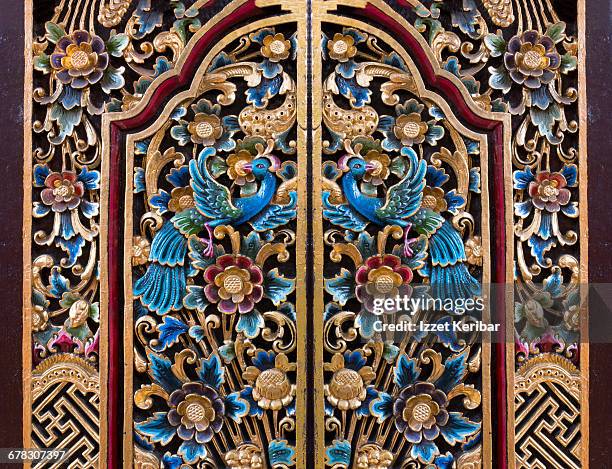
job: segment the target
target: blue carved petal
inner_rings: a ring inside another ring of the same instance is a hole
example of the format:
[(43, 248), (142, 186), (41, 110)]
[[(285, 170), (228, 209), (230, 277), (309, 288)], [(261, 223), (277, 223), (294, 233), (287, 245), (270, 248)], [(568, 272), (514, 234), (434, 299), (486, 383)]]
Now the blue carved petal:
[(553, 134), (553, 128), (555, 121), (559, 121), (561, 118), (561, 111), (559, 106), (553, 102), (548, 107), (546, 110), (542, 110), (536, 107), (530, 107), (530, 114), (533, 124), (537, 126), (540, 133), (546, 136), (549, 141), (555, 143), (560, 140)]
[(351, 447), (351, 443), (346, 440), (334, 440), (331, 446), (328, 446), (325, 451), (326, 455), (326, 464), (330, 466), (335, 467), (339, 464), (339, 467), (348, 467), (351, 461), (351, 456), (352, 452)]
[(380, 116), (378, 125), (377, 130), (382, 133), (391, 132), (395, 123), (395, 118), (391, 116), (385, 115), (381, 116)]
[(285, 407), (287, 415), (291, 416), (295, 415), (296, 407), (296, 400), (294, 399)]
[(46, 164), (35, 164), (33, 172), (33, 181), (35, 187), (40, 187), (44, 186), (45, 180), (47, 176), (52, 172)]
[(133, 183), (134, 185), (134, 193), (140, 193), (146, 191), (145, 180), (145, 176), (144, 169), (140, 167), (136, 167), (134, 171)]
[(436, 142), (441, 139), (444, 135), (444, 129), (442, 126), (436, 125), (429, 123), (428, 126), (428, 130), (425, 135), (426, 141), (431, 145), (436, 145)]
[(405, 63), (401, 57), (395, 51), (391, 51), (388, 55), (384, 56), (383, 61), (384, 63), (398, 68), (405, 71), (409, 71), (408, 70)]
[(412, 458), (417, 459), (424, 463), (430, 463), (434, 460), (435, 456), (439, 454), (439, 450), (436, 444), (430, 441), (423, 439), (421, 443), (413, 445), (411, 450), (411, 454)]
[(254, 365), (260, 370), (264, 371), (268, 369), (274, 368), (275, 364), (275, 360), (276, 354), (271, 351), (268, 352), (260, 350), (252, 360)]
[(383, 392), (379, 392), (379, 396), (370, 403), (370, 413), (377, 418), (378, 423), (384, 422), (385, 420), (393, 415), (393, 398), (388, 394)]
[(324, 404), (325, 411), (325, 415), (328, 416), (333, 416), (334, 412), (334, 408), (326, 399), (325, 401), (325, 406)]
[(364, 338), (371, 338), (375, 332), (374, 327), (374, 323), (379, 320), (378, 316), (371, 313), (364, 309), (365, 310), (360, 311), (355, 320), (355, 327), (360, 330), (360, 335)]
[(556, 241), (552, 238), (545, 240), (534, 236), (528, 239), (528, 244), (531, 248), (530, 252), (536, 259), (538, 263), (542, 266), (546, 266), (544, 256), (552, 247), (556, 246)]
[(481, 193), (481, 189), (480, 187), (481, 183), (480, 168), (470, 168), (469, 190), (472, 192), (480, 194)]
[(176, 343), (181, 335), (187, 332), (189, 328), (185, 323), (171, 316), (168, 315), (163, 317), (163, 323), (158, 326), (159, 336), (159, 344), (151, 348), (157, 351), (162, 351)]
[(353, 273), (342, 267), (341, 272), (332, 279), (327, 279), (324, 281), (325, 289), (329, 294), (333, 296), (333, 300), (343, 305), (347, 303), (347, 301), (354, 297), (355, 282)]
[(275, 33), (274, 29), (270, 28), (264, 28), (250, 35), (250, 39), (255, 42), (260, 44), (262, 43), (264, 38), (270, 35), (274, 35)]
[(453, 469), (454, 459), (453, 455), (449, 452), (448, 452), (444, 455), (443, 455), (436, 457), (434, 462), (435, 466), (439, 469)]
[(211, 64), (208, 69), (209, 73), (223, 66), (228, 65), (234, 63), (234, 61), (227, 53), (223, 52), (221, 52), (215, 57), (211, 63)]
[(156, 59), (156, 61), (154, 67), (153, 67), (155, 72), (154, 75), (156, 77), (169, 70), (173, 67), (172, 66), (166, 57), (162, 56), (161, 56)]
[(271, 440), (268, 446), (268, 454), (272, 467), (281, 466), (279, 465), (293, 466), (295, 457), (295, 447), (289, 446), (287, 440)]
[(291, 321), (296, 322), (296, 313), (295, 308), (293, 304), (288, 302), (282, 304), (278, 307), (278, 311), (285, 315), (285, 316), (291, 320)]
[(476, 155), (480, 153), (479, 143), (476, 141), (466, 138), (465, 139), (466, 147), (468, 154), (476, 154)]
[(445, 316), (436, 321), (436, 324), (445, 324), (444, 329), (435, 333), (439, 340), (453, 352), (457, 352), (462, 349), (462, 345), (459, 343), (456, 332), (453, 329), (451, 316)]
[(215, 104), (213, 105), (211, 101), (207, 99), (203, 98), (196, 103), (191, 106), (192, 110), (196, 113), (200, 113), (220, 115), (221, 109), (220, 104)]
[(205, 384), (217, 389), (224, 383), (224, 370), (219, 357), (215, 353), (207, 359), (202, 358), (200, 361), (200, 366), (197, 370), (199, 379)]
[(366, 40), (367, 36), (365, 35), (361, 32), (356, 29), (351, 28), (347, 28), (342, 32), (346, 35), (352, 36), (356, 44), (358, 44)]
[(168, 212), (168, 204), (171, 199), (170, 195), (166, 191), (162, 189), (157, 194), (152, 196), (149, 202), (151, 206), (157, 208), (161, 214)]
[(66, 211), (59, 214), (55, 214), (60, 216), (60, 236), (65, 239), (69, 239), (76, 235), (72, 222), (72, 211)]
[(169, 422), (167, 418), (167, 412), (155, 412), (152, 417), (142, 422), (135, 423), (136, 430), (150, 438), (154, 443), (160, 443), (165, 446), (171, 441), (175, 434), (176, 430)]
[(281, 303), (287, 300), (287, 296), (292, 293), (295, 287), (295, 279), (290, 279), (285, 277), (279, 273), (278, 268), (270, 270), (264, 278), (263, 286), (265, 295), (277, 306)]
[[(218, 350), (221, 357), (225, 363), (230, 363), (236, 356), (235, 345), (236, 344), (232, 341), (227, 340), (224, 344), (220, 346)], [(195, 327), (200, 327), (201, 331), (198, 335), (200, 338), (195, 340), (202, 340), (203, 336), (203, 329), (199, 326), (193, 326), (192, 329), (197, 328)], [(195, 331), (192, 336), (192, 330), (190, 330), (190, 335), (195, 338)]]
[(522, 171), (518, 170), (514, 172), (513, 176), (514, 186), (515, 189), (521, 189), (523, 190), (528, 188), (530, 182), (534, 181), (534, 176), (529, 165)]
[(255, 338), (259, 333), (260, 329), (265, 326), (265, 322), (263, 317), (260, 312), (254, 309), (250, 313), (240, 314), (240, 316), (236, 328), (236, 332), (243, 332), (247, 338)]
[(532, 105), (538, 107), (543, 110), (544, 110), (548, 107), (552, 100), (552, 98), (546, 86), (542, 86), (537, 89), (531, 90), (531, 95)]
[(466, 350), (459, 354), (453, 355), (447, 358), (444, 365), (444, 371), (440, 378), (435, 382), (435, 386), (446, 393), (450, 392), (454, 387), (462, 381), (466, 373), (467, 350)]
[(57, 122), (60, 131), (57, 138), (53, 139), (53, 143), (61, 143), (65, 138), (67, 136), (72, 134), (75, 126), (81, 121), (82, 113), (82, 108), (78, 107), (68, 110), (58, 103), (53, 103), (49, 116), (51, 120)]
[(453, 56), (449, 58), (444, 66), (445, 69), (450, 72), (457, 76), (460, 76), (460, 69), (459, 62), (457, 58)]
[(395, 360), (399, 353), (399, 347), (393, 344), (386, 342), (384, 344), (383, 354), (383, 358), (389, 363), (391, 363)]
[(353, 60), (347, 60), (349, 61), (338, 63), (335, 69), (337, 73), (348, 80), (354, 77), (356, 69), (360, 66)]
[(133, 430), (134, 443), (141, 447), (151, 451), (154, 449), (154, 445), (141, 436), (138, 432), (134, 431)]
[(150, 363), (149, 372), (154, 382), (158, 384), (169, 393), (181, 387), (182, 383), (174, 374), (171, 367), (172, 363), (168, 358), (151, 351), (147, 354)]
[(98, 215), (99, 211), (99, 204), (96, 202), (90, 202), (86, 200), (81, 200), (80, 208), (83, 215), (89, 219)]
[(229, 115), (222, 118), (223, 127), (229, 132), (233, 133), (241, 130), (237, 116), (233, 115)]
[(421, 371), (415, 359), (408, 358), (407, 354), (403, 354), (399, 356), (397, 364), (394, 370), (394, 382), (399, 388), (403, 388), (412, 384), (418, 379)]
[(80, 106), (81, 101), (82, 91), (81, 90), (77, 90), (69, 86), (65, 86), (62, 91), (59, 100), (64, 108), (69, 110), (75, 107)]
[(263, 416), (263, 410), (257, 403), (253, 398), (252, 393), (252, 386), (246, 386), (240, 393), (240, 397), (248, 403), (249, 407), (249, 415), (252, 416), (259, 417)]
[(520, 202), (516, 202), (514, 206), (514, 210), (515, 214), (516, 215), (522, 218), (526, 218), (531, 212), (533, 205), (531, 200), (526, 200), (528, 201)]
[(562, 210), (563, 214), (569, 217), (573, 218), (577, 217), (579, 213), (578, 210), (578, 203), (576, 202), (570, 202), (569, 204), (561, 207), (561, 212)]
[(239, 392), (234, 392), (227, 395), (225, 401), (225, 413), (226, 417), (230, 418), (236, 422), (240, 424), (242, 417), (249, 415), (249, 402), (241, 397)]
[(138, 155), (144, 155), (147, 153), (151, 140), (150, 138), (146, 138), (148, 139), (141, 140), (135, 143), (135, 154)]
[(183, 106), (179, 106), (181, 107), (177, 107), (170, 115), (170, 118), (173, 120), (178, 121), (187, 114), (187, 109)]
[(186, 122), (181, 123), (172, 127), (170, 133), (173, 138), (178, 141), (179, 145), (183, 146), (190, 141), (191, 135), (188, 130), (188, 126)]
[(180, 454), (185, 462), (189, 464), (194, 464), (200, 460), (207, 458), (207, 453), (206, 446), (198, 443), (194, 440), (183, 441), (178, 450), (178, 454)]
[(33, 207), (33, 216), (36, 218), (40, 218), (45, 216), (51, 211), (50, 207), (39, 202), (34, 202)]
[(550, 213), (541, 210), (541, 216), (540, 225), (538, 229), (537, 233), (542, 239), (546, 240), (550, 238), (553, 234), (552, 221), (552, 217)]
[(360, 108), (364, 105), (370, 102), (371, 91), (367, 88), (357, 85), (354, 79), (347, 80), (341, 76), (336, 76), (336, 83), (341, 94), (345, 97), (351, 100), (351, 101), (355, 108)]
[(440, 431), (445, 440), (451, 445), (464, 442), (468, 436), (469, 436), (480, 430), (481, 424), (477, 422), (473, 422), (462, 416), (461, 412), (449, 412), (449, 420), (445, 426), (440, 427)]
[(449, 175), (447, 175), (443, 167), (437, 168), (431, 165), (427, 166), (426, 178), (426, 182), (428, 186), (433, 187), (440, 187), (449, 180)]
[(563, 287), (563, 279), (560, 268), (544, 279), (543, 286), (543, 290), (550, 293), (553, 298), (559, 297), (563, 295), (564, 288)]
[(176, 455), (172, 455), (170, 452), (166, 452), (162, 458), (163, 467), (169, 469), (179, 469), (183, 462), (182, 458)]
[(351, 369), (355, 371), (359, 371), (366, 364), (366, 360), (360, 352), (356, 351), (353, 352), (347, 351), (344, 353), (345, 367)]
[(568, 186), (572, 187), (576, 185), (577, 179), (577, 168), (575, 164), (566, 164), (560, 172), (566, 179)]
[(120, 89), (124, 87), (125, 81), (122, 75), (125, 70), (124, 67), (115, 68), (109, 65), (109, 66), (105, 71), (100, 84), (102, 88), (105, 93), (110, 94), (111, 90)]
[(512, 80), (509, 74), (505, 69), (503, 65), (501, 65), (497, 68), (493, 67), (489, 67), (490, 76), (489, 79), (489, 84), (492, 88), (496, 89), (501, 90), (504, 94), (510, 91), (512, 84)]
[(85, 240), (80, 236), (77, 236), (70, 240), (68, 240), (61, 238), (57, 240), (58, 245), (68, 254), (68, 263), (65, 267), (69, 267), (73, 266), (78, 258), (82, 253), (82, 248), (85, 244)]
[(399, 150), (401, 147), (401, 142), (397, 138), (393, 132), (385, 132), (385, 139), (381, 143), (382, 148), (387, 151)]
[(445, 194), (444, 197), (447, 202), (447, 206), (448, 206), (447, 210), (455, 215), (461, 207), (465, 205), (465, 199), (461, 196), (456, 194), (454, 189)]
[[(204, 328), (203, 330), (202, 326), (195, 325), (190, 327), (188, 332), (189, 336), (193, 338), (196, 342), (200, 342), (205, 337)], [(221, 349), (223, 346), (219, 348)]]
[(378, 398), (379, 392), (372, 386), (368, 386), (367, 389), (366, 397), (359, 408), (356, 409), (356, 414), (361, 417), (370, 416), (370, 405), (374, 399)]
[(442, 110), (442, 109), (437, 106), (431, 106), (429, 109), (429, 113), (431, 117), (433, 117), (438, 120), (446, 118), (445, 117), (445, 116)]
[(171, 183), (175, 187), (185, 187), (189, 185), (190, 181), (190, 177), (189, 170), (188, 166), (184, 165), (178, 168), (172, 168), (169, 173), (166, 177), (167, 181)]
[(134, 13), (138, 27), (138, 31), (135, 38), (140, 39), (155, 29), (155, 27), (161, 25), (162, 17), (162, 12), (156, 9), (152, 8), (150, 2), (146, 1), (140, 1)]
[(187, 294), (183, 300), (183, 305), (188, 309), (192, 310), (196, 310), (199, 312), (204, 312), (209, 303), (204, 293), (204, 288), (201, 286), (189, 285), (191, 286), (187, 286)]
[(70, 284), (66, 277), (60, 274), (59, 268), (53, 268), (51, 272), (50, 279), (50, 284), (48, 290), (51, 295), (56, 298), (61, 298), (64, 293), (70, 291)]
[(262, 63), (257, 67), (262, 73), (263, 77), (267, 79), (272, 79), (276, 77), (282, 73), (283, 69), (279, 63), (273, 62), (265, 58)]

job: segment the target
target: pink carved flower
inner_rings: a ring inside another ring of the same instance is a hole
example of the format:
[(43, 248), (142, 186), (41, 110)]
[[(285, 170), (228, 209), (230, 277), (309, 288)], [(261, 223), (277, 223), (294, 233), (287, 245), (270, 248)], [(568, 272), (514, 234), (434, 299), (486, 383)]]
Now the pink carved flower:
[[(382, 300), (399, 296), (409, 295), (411, 291), (409, 284), (413, 277), (412, 271), (409, 267), (402, 265), (401, 260), (398, 256), (387, 254), (383, 255), (370, 256), (356, 272), (356, 285), (355, 293), (357, 298), (370, 313), (379, 314), (374, 305), (374, 300)], [(386, 311), (390, 313), (393, 311)]]
[(542, 171), (536, 175), (535, 181), (532, 181), (529, 185), (529, 195), (531, 196), (533, 204), (537, 209), (546, 210), (549, 212), (558, 212), (561, 205), (567, 205), (571, 196), (570, 191), (566, 188), (567, 184), (566, 178), (560, 173), (556, 172)]
[(260, 268), (247, 256), (227, 254), (219, 257), (216, 263), (207, 267), (204, 273), (204, 279), (208, 283), (204, 290), (205, 295), (211, 303), (217, 303), (220, 311), (230, 314), (236, 312), (247, 313), (253, 310), (255, 304), (260, 301), (263, 295), (263, 274)]
[(46, 178), (44, 183), (46, 188), (42, 190), (41, 195), (42, 202), (47, 205), (51, 206), (53, 211), (58, 212), (63, 212), (68, 209), (71, 210), (76, 208), (81, 203), (81, 198), (84, 194), (84, 186), (83, 182), (77, 180), (77, 176), (75, 172), (69, 171), (65, 171), (61, 173), (55, 172), (50, 173)]

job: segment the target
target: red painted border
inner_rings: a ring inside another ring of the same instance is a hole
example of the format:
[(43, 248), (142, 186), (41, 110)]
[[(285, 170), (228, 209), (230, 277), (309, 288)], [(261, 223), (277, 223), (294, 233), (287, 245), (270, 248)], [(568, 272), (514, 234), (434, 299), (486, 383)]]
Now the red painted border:
[[(503, 122), (486, 119), (474, 113), (465, 102), (460, 91), (450, 79), (437, 75), (427, 55), (416, 38), (407, 31), (402, 25), (375, 6), (368, 4), (360, 13), (370, 20), (374, 20), (384, 27), (386, 31), (392, 34), (408, 49), (427, 85), (435, 87), (452, 103), (454, 112), (464, 119), (471, 125), (480, 129), (493, 131), (492, 142), (493, 157), (494, 191), (493, 195), (495, 219), (493, 229), (495, 243), (493, 250), (495, 257), (499, 261), (493, 274), (493, 282), (504, 286), (506, 282), (506, 262), (505, 207), (503, 149)], [(492, 347), (496, 365), (492, 371), (497, 388), (497, 419), (498, 425), (495, 434), (503, 436), (497, 438), (495, 452), (495, 466), (501, 469), (507, 469), (507, 447), (506, 443), (507, 409), (506, 382), (506, 350), (505, 341), (497, 341)], [(492, 320), (495, 319), (501, 324), (499, 338), (505, 338), (505, 313), (506, 309), (503, 289), (498, 288), (493, 303), (496, 307), (492, 311)]]
[[(250, 0), (211, 27), (194, 45), (179, 74), (166, 79), (154, 92), (144, 110), (134, 117), (113, 122), (110, 129), (109, 212), (109, 227), (118, 227), (122, 225), (121, 212), (123, 196), (120, 192), (121, 167), (123, 162), (122, 136), (125, 131), (138, 128), (154, 117), (167, 98), (176, 90), (189, 84), (211, 44), (234, 25), (256, 15), (261, 10), (255, 6), (254, 0)], [(122, 442), (123, 430), (120, 416), (124, 413), (121, 407), (123, 383), (118, 382), (119, 376), (121, 350), (123, 343), (121, 339), (122, 305), (123, 259), (119, 258), (122, 251), (122, 238), (119, 229), (108, 229), (108, 240), (109, 303), (108, 308), (109, 336), (108, 391), (108, 468), (113, 469), (122, 467)]]

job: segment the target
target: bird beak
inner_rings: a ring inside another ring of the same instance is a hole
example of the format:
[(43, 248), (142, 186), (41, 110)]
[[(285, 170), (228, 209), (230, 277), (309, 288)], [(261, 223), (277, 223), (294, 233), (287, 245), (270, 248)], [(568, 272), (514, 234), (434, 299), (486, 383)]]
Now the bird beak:
[(375, 165), (374, 165), (370, 163), (366, 163), (366, 166), (365, 164), (366, 171), (371, 171), (375, 169)]
[(253, 166), (252, 168), (252, 163), (247, 163), (243, 165), (243, 169), (247, 171), (252, 172)]

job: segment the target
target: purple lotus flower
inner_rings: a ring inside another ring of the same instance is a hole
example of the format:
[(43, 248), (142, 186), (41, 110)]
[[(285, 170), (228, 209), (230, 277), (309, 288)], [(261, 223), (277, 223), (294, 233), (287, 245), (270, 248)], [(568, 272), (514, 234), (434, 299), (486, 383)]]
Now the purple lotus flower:
[(105, 44), (101, 38), (86, 31), (77, 30), (59, 40), (50, 58), (50, 62), (59, 81), (74, 88), (80, 89), (100, 81), (109, 63), (109, 56), (105, 49)]

